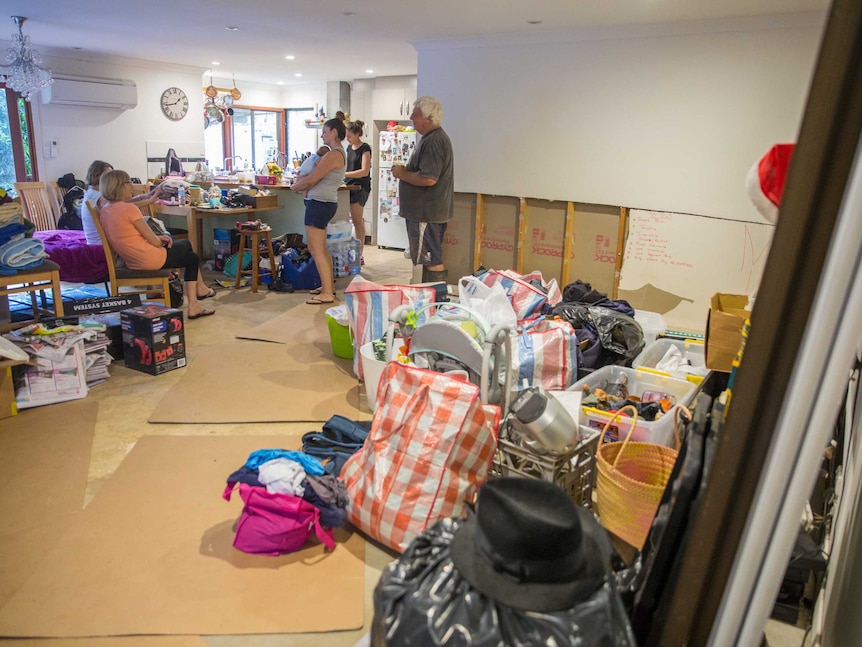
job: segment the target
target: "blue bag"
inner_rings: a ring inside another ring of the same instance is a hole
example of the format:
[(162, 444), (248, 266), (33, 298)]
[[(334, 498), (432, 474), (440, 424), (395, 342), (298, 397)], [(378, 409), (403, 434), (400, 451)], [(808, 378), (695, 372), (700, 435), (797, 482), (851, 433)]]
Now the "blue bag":
[(283, 283), (291, 283), (296, 290), (308, 290), (320, 288), (322, 283), (313, 258), (309, 257), (299, 256), (295, 249), (290, 249), (282, 255), (282, 279)]

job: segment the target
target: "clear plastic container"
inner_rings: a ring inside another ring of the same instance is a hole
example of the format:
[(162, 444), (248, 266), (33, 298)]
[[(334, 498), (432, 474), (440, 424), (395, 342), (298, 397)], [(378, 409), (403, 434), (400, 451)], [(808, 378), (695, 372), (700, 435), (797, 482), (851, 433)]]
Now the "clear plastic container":
[[(635, 429), (632, 434), (632, 440), (660, 444), (675, 448), (675, 441), (673, 431), (673, 416), (680, 405), (689, 405), (696, 389), (696, 385), (689, 381), (646, 369), (637, 369), (614, 365), (599, 368), (574, 384), (567, 390), (582, 390), (585, 384), (592, 390), (603, 385), (607, 382), (615, 382), (621, 373), (625, 373), (628, 381), (628, 392), (639, 397), (646, 391), (656, 391), (670, 394), (674, 399), (676, 405), (656, 421), (637, 420)], [(604, 428), (605, 424), (613, 417), (613, 413), (582, 405), (580, 421), (582, 436)], [(630, 424), (628, 417), (614, 421), (609, 429), (612, 439), (624, 439)]]
[(639, 368), (656, 369), (671, 347), (676, 347), (684, 359), (689, 361), (690, 367), (686, 370), (667, 370), (661, 369), (661, 371), (679, 379), (685, 379), (698, 385), (710, 370), (705, 367), (705, 345), (703, 341), (690, 339), (679, 339), (661, 338), (647, 345), (644, 349), (632, 362), (632, 368)]
[(636, 310), (634, 318), (641, 326), (643, 330), (645, 344), (648, 345), (656, 340), (660, 334), (664, 333), (666, 329), (666, 324), (662, 315), (654, 312), (640, 310)]

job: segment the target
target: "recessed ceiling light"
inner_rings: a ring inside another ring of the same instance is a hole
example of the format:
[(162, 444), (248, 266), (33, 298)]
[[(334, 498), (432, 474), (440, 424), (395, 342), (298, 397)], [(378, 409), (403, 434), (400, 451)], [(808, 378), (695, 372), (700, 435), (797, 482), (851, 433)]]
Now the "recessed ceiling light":
[(364, 71), (368, 74), (370, 74), (374, 73), (374, 71), (373, 69), (367, 69)]
[(295, 56), (293, 55), (289, 55), (285, 56), (286, 60), (295, 60)]
[(295, 77), (302, 77), (302, 74), (300, 73), (295, 73)]
[(535, 25), (540, 24), (544, 21), (540, 20), (527, 20), (528, 24)]
[(237, 31), (239, 28), (235, 26), (226, 26), (225, 29), (229, 31)]
[(220, 64), (220, 62), (218, 61), (212, 61), (211, 64), (215, 66), (221, 65)]
[(351, 16), (355, 16), (357, 15), (356, 12), (350, 11), (346, 11), (342, 13), (344, 14), (342, 15), (350, 17)]

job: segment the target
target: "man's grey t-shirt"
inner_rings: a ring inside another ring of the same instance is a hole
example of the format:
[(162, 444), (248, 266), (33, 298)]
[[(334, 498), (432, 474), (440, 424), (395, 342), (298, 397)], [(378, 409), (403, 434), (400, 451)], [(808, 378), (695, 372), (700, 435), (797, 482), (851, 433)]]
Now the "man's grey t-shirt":
[(422, 136), (406, 166), (406, 171), (417, 172), (423, 176), (437, 179), (436, 184), (428, 187), (412, 185), (402, 180), (399, 182), (400, 214), (403, 218), (422, 222), (439, 223), (448, 222), (453, 215), (454, 167), (451, 141), (443, 129), (438, 127)]

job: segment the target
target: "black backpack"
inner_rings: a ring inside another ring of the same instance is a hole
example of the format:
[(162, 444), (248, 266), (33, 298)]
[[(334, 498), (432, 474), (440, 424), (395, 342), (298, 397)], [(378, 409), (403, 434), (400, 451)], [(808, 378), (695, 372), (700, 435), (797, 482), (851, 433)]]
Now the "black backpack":
[(83, 225), (80, 213), (82, 206), (82, 201), (84, 194), (84, 189), (76, 185), (68, 189), (63, 197), (62, 206), (63, 212), (58, 221), (57, 226), (58, 229), (76, 230), (83, 230)]

